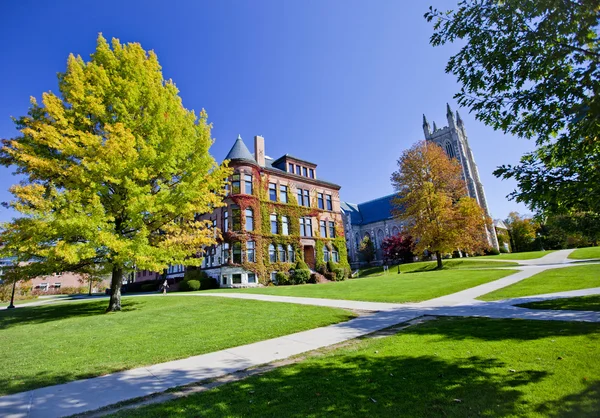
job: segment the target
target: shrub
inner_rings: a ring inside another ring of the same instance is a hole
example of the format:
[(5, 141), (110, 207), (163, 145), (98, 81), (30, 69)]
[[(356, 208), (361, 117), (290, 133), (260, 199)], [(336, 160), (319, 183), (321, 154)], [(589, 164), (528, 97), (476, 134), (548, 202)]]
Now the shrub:
[(331, 272), (326, 272), (323, 274), (326, 279), (331, 281), (335, 281), (335, 273)]
[(158, 289), (158, 287), (156, 283), (145, 283), (140, 286), (140, 291), (143, 292), (148, 292), (157, 291)]
[(192, 269), (194, 270), (186, 270), (184, 274), (184, 281), (191, 280), (195, 280), (200, 281), (208, 279), (210, 279), (210, 277), (205, 271), (196, 269)]
[(201, 286), (201, 282), (198, 280), (184, 280), (184, 281), (180, 283), (179, 288), (180, 291), (195, 291), (200, 290)]
[(311, 271), (308, 269), (296, 269), (293, 274), (292, 277), (294, 284), (303, 284), (307, 283), (310, 279), (311, 275)]
[(346, 278), (345, 269), (343, 268), (335, 268), (333, 271), (335, 281), (342, 281)]
[(303, 260), (299, 259), (296, 264), (295, 269), (296, 270), (310, 270), (308, 266)]
[(489, 248), (484, 251), (486, 255), (499, 255), (500, 253), (500, 251), (495, 248)]
[(499, 252), (502, 253), (508, 253), (508, 250), (503, 246), (501, 246)]
[(327, 263), (327, 270), (330, 272), (334, 272), (337, 267), (338, 269), (337, 263), (335, 263), (331, 260), (330, 259)]
[(276, 277), (277, 285), (286, 285), (293, 284), (290, 278), (290, 275), (285, 272), (281, 271), (277, 271), (275, 277)]

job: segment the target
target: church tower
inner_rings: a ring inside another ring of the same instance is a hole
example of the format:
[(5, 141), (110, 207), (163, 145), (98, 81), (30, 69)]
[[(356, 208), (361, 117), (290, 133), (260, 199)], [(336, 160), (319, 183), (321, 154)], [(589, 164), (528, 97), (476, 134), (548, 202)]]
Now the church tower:
[[(423, 128), (426, 141), (432, 141), (444, 149), (449, 157), (457, 159), (461, 165), (462, 169), (462, 175), (467, 185), (468, 195), (476, 200), (487, 216), (491, 218), (485, 195), (483, 186), (480, 179), (477, 166), (474, 159), (472, 151), (469, 145), (465, 128), (462, 120), (457, 110), (455, 117), (449, 105), (447, 104), (447, 115), (448, 126), (443, 127), (438, 129), (434, 121), (432, 131), (424, 114), (423, 117)], [(497, 237), (493, 225), (486, 227), (486, 233), (490, 246), (497, 249), (499, 248)]]

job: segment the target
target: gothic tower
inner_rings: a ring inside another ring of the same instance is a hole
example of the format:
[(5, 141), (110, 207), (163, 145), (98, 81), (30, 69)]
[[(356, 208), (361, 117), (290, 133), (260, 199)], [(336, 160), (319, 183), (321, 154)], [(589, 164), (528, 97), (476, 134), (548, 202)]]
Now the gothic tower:
[[(449, 157), (457, 159), (461, 165), (462, 169), (462, 176), (466, 183), (469, 196), (475, 199), (484, 211), (487, 216), (491, 218), (484, 192), (472, 151), (469, 145), (465, 128), (462, 120), (457, 110), (456, 119), (449, 105), (447, 104), (447, 115), (448, 126), (437, 129), (435, 122), (433, 124), (433, 132), (431, 129), (425, 115), (423, 115), (423, 127), (426, 141), (432, 141), (444, 149)], [(486, 230), (488, 241), (491, 247), (498, 249), (499, 245), (494, 227), (491, 224)]]

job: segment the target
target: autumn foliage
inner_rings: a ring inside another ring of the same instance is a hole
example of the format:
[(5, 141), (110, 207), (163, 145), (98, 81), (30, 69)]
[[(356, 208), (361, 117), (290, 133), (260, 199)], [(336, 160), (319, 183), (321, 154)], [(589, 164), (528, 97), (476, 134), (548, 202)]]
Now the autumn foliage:
[(485, 234), (485, 225), (491, 221), (473, 198), (468, 197), (465, 184), (461, 177), (461, 168), (457, 160), (449, 158), (440, 146), (426, 142), (419, 142), (404, 152), (398, 161), (398, 170), (391, 175), (392, 184), (398, 195), (394, 200), (395, 213), (407, 226), (407, 233), (413, 237), (415, 252), (420, 255), (425, 251), (435, 253), (438, 261), (438, 268), (442, 267), (442, 254), (460, 250), (470, 252), (483, 250), (487, 245)]

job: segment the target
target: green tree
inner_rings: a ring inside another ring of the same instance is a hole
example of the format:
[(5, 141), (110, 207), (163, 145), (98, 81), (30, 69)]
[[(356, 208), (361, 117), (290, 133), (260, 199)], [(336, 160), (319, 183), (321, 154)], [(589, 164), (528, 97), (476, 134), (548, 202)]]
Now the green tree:
[(359, 252), (367, 263), (369, 263), (373, 261), (375, 257), (375, 248), (373, 242), (368, 235), (365, 235), (361, 241), (359, 247)]
[(398, 170), (391, 175), (392, 186), (399, 195), (394, 199), (395, 215), (407, 225), (406, 233), (414, 239), (416, 253), (421, 254), (426, 250), (436, 255), (438, 269), (443, 268), (442, 255), (459, 249), (470, 252), (484, 250), (488, 245), (485, 235), (486, 227), (491, 226), (491, 220), (486, 217), (484, 212), (474, 199), (467, 196), (467, 189), (462, 177), (462, 172), (458, 161), (448, 157), (440, 146), (423, 142), (419, 142), (403, 153), (398, 162)]
[(111, 47), (100, 34), (90, 61), (69, 55), (66, 72), (58, 75), (60, 95), (44, 92), (41, 106), (32, 98), (28, 115), (15, 120), (22, 136), (3, 141), (0, 157), (3, 164), (16, 166), (16, 172), (25, 179), (10, 189), (16, 199), (9, 204), (25, 216), (4, 224), (1, 238), (4, 253), (16, 256), (17, 261), (33, 261), (24, 267), (29, 277), (55, 271), (99, 272), (102, 268), (112, 273), (111, 296), (107, 311), (121, 310), (120, 291), (124, 270), (134, 267), (158, 272), (172, 264), (197, 265), (202, 261), (195, 256), (201, 246), (215, 244), (215, 235), (207, 222), (197, 220), (196, 214), (205, 213), (222, 204), (225, 180), (231, 170), (217, 164), (209, 152), (212, 141), (206, 113), (202, 111), (199, 116), (184, 107), (173, 82), (164, 78), (155, 52), (146, 52), (139, 43), (122, 44), (114, 38)]
[(503, 165), (494, 172), (495, 176), (516, 179), (519, 188), (509, 196), (525, 203), (534, 211), (546, 213), (567, 213), (571, 211), (591, 211), (600, 214), (600, 141), (598, 136), (600, 115), (600, 39), (597, 32), (600, 19), (600, 0), (461, 0), (457, 9), (444, 12), (430, 8), (424, 18), (434, 22), (434, 32), (430, 41), (434, 47), (459, 40), (463, 46), (447, 63), (446, 72), (456, 75), (462, 87), (455, 96), (460, 104), (471, 109), (479, 120), (497, 129), (526, 138), (534, 138), (539, 146), (536, 150), (523, 156), (518, 165)]

